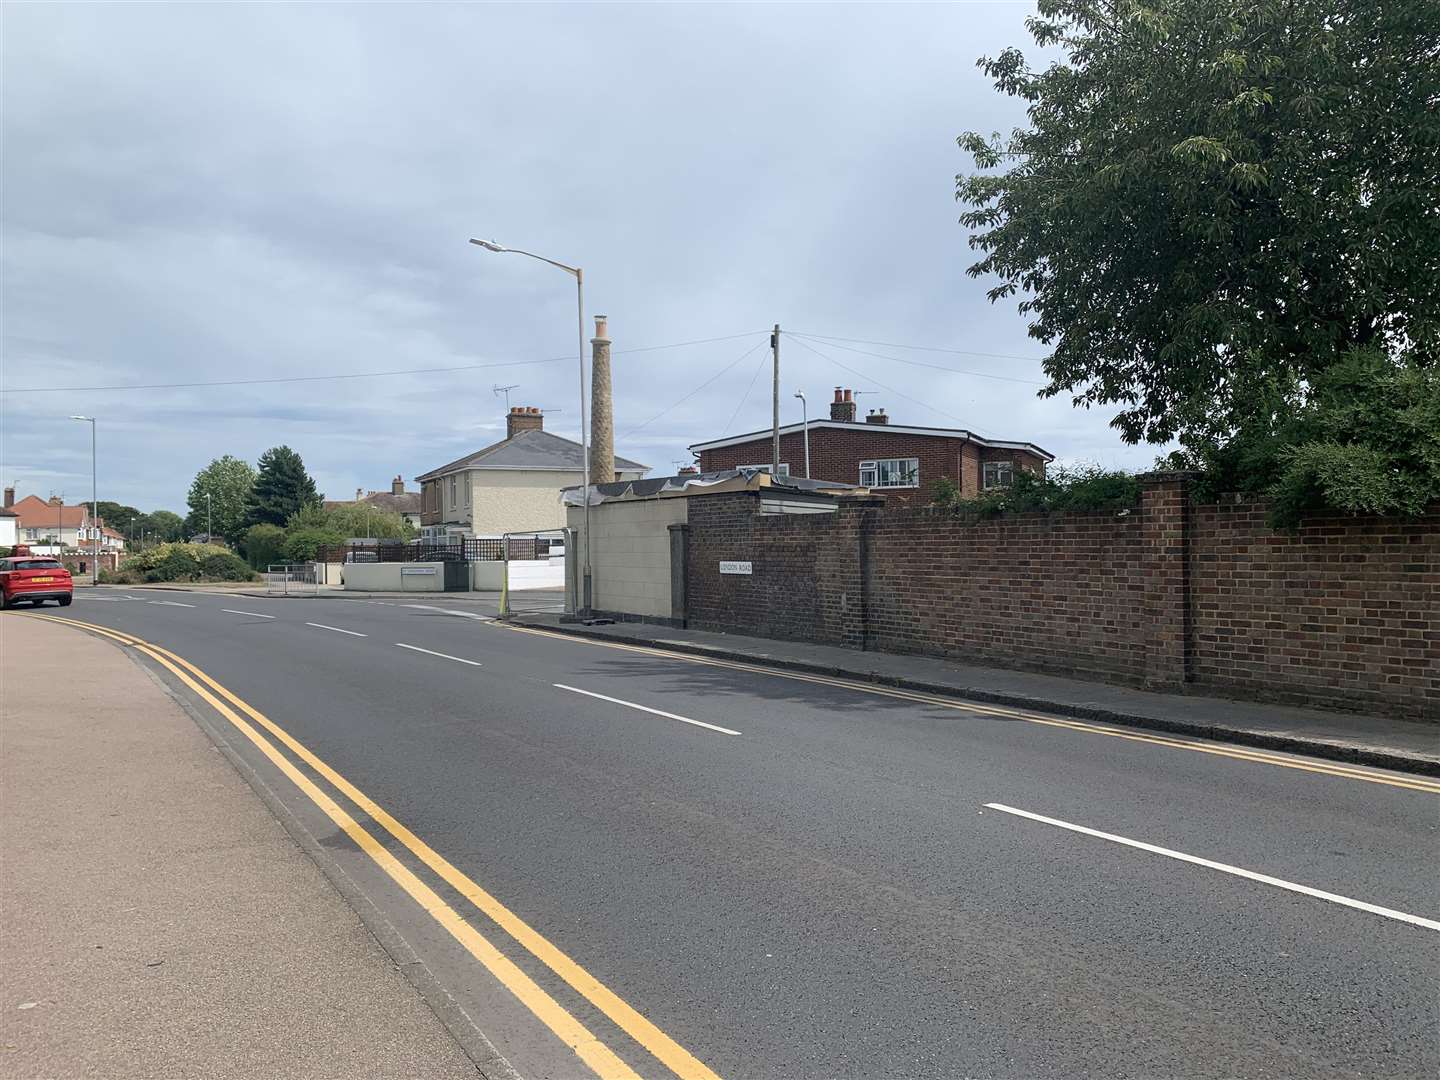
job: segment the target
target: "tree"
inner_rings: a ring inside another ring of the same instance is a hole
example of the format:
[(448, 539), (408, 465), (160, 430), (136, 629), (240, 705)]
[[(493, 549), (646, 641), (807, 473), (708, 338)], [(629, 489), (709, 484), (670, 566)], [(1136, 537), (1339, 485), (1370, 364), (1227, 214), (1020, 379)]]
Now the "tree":
[(137, 508), (128, 505), (106, 500), (99, 500), (96, 504), (96, 514), (104, 521), (106, 526), (121, 531), (127, 529), (130, 523), (145, 516)]
[(185, 521), (178, 514), (165, 510), (159, 510), (143, 516), (141, 523), (148, 532), (153, 532), (160, 540), (171, 541), (179, 539), (185, 534)]
[(313, 528), (337, 534), (342, 538), (410, 539), (415, 531), (400, 514), (381, 510), (360, 502), (331, 506), (313, 505), (292, 516), (287, 523), (287, 532), (301, 528)]
[(1042, 70), (1030, 69), (1018, 48), (979, 61), (1000, 92), (1027, 101), (1029, 125), (1004, 139), (967, 133), (959, 140), (982, 172), (956, 179), (972, 246), (984, 255), (968, 272), (999, 277), (991, 301), (1019, 294), (1031, 336), (1050, 346), (1045, 397), (1070, 392), (1076, 405), (1120, 405), (1112, 422), (1128, 442), (1180, 440), (1202, 456), (1238, 438), (1274, 439), (1286, 418), (1306, 405), (1331, 368), (1364, 349), (1390, 363), (1390, 373), (1433, 366), (1440, 354), (1440, 111), (1440, 5), (1431, 0), (1200, 0), (1154, 5), (1132, 0), (1041, 0), (1028, 28), (1040, 47), (1059, 47), (1064, 57)]
[(286, 537), (285, 531), (274, 525), (262, 523), (250, 526), (245, 532), (241, 546), (242, 553), (252, 567), (258, 570), (272, 564), (280, 562)]
[(227, 454), (214, 460), (197, 474), (190, 488), (186, 501), (190, 512), (185, 524), (191, 534), (207, 531), (207, 521), (213, 520), (213, 529), (216, 535), (222, 536), (232, 543), (237, 543), (242, 532), (247, 501), (255, 481), (255, 472), (248, 463)]
[(247, 525), (264, 524), (284, 526), (290, 518), (307, 506), (318, 505), (322, 500), (313, 480), (306, 471), (300, 455), (288, 447), (283, 445), (266, 450), (259, 459), (259, 469), (247, 503), (245, 520)]

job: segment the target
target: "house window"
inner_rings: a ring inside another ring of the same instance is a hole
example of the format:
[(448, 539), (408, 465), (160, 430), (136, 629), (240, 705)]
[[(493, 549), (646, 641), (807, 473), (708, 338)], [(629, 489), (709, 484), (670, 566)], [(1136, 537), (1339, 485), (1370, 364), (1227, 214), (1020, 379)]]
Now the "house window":
[[(744, 464), (736, 466), (736, 469), (742, 471), (755, 471), (767, 473), (772, 473), (772, 463), (767, 462), (763, 464)], [(782, 462), (779, 466), (779, 476), (790, 476), (790, 467), (789, 463)]]
[(452, 474), (449, 479), (449, 501), (452, 508), (458, 505), (458, 477)]
[(1008, 487), (1013, 485), (1013, 463), (1006, 461), (984, 462), (983, 469), (982, 485), (984, 489)]
[(464, 485), (465, 495), (465, 506), (469, 507), (471, 503), (471, 475), (467, 472), (465, 475)]
[(860, 486), (874, 489), (895, 488), (911, 488), (919, 486), (918, 458), (907, 458), (903, 459), (880, 459), (872, 461), (860, 461), (859, 482)]

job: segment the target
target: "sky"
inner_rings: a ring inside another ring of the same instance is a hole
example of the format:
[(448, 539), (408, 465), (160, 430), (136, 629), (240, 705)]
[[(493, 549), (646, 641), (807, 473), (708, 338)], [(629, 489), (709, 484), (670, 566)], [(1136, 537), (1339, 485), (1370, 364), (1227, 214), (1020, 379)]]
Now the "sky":
[[(3, 5), (3, 255), (0, 477), (24, 493), (90, 497), (90, 430), (70, 414), (98, 417), (100, 498), (181, 513), (193, 474), (222, 453), (252, 460), (277, 443), (296, 448), (328, 497), (386, 488), (504, 437), (505, 400), (545, 408), (547, 429), (576, 438), (580, 415), (574, 280), (545, 264), (468, 245), (474, 235), (584, 268), (587, 352), (593, 314), (608, 314), (614, 357), (616, 452), (666, 475), (690, 461), (689, 444), (770, 425), (768, 330), (782, 324), (782, 423), (800, 420), (799, 390), (822, 416), (837, 384), (860, 391), (860, 411), (884, 407), (895, 423), (953, 427), (1040, 444), (1066, 462), (1145, 468), (1157, 450), (1123, 445), (1104, 412), (1036, 398), (1045, 346), (1029, 338), (1013, 299), (990, 305), (954, 201), (955, 176), (971, 165), (954, 142), (963, 130), (1007, 130), (1024, 120), (1018, 103), (995, 92), (974, 61), (1011, 45), (1034, 48), (1023, 27), (1030, 3), (869, 5), (7, 4)], [(470, 370), (224, 387), (22, 391), (324, 376), (428, 368)]]

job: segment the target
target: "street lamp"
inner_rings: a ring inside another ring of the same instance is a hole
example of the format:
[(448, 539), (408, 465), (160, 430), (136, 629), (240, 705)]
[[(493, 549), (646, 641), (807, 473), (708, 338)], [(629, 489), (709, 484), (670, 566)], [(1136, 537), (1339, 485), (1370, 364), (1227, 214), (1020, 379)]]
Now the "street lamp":
[(471, 238), (469, 242), (491, 252), (521, 254), (546, 263), (572, 275), (575, 279), (577, 288), (577, 328), (580, 398), (580, 429), (582, 452), (582, 474), (584, 489), (583, 513), (585, 534), (582, 579), (582, 611), (589, 613), (592, 605), (592, 576), (590, 546), (590, 482), (586, 420), (586, 400), (583, 295), (583, 270), (530, 252), (506, 247), (492, 241)]
[(805, 396), (803, 391), (798, 391), (793, 395), (802, 402), (802, 425), (804, 437), (805, 475), (807, 480), (811, 478), (810, 463), (810, 451), (808, 437), (808, 408)]
[(92, 585), (98, 585), (98, 566), (100, 551), (100, 534), (98, 520), (96, 453), (96, 420), (92, 417), (73, 415), (69, 419), (90, 423), (92, 430), (92, 504), (91, 508), (92, 526)]
[(207, 519), (206, 544), (213, 544), (212, 494), (207, 488), (206, 494), (207, 504)]

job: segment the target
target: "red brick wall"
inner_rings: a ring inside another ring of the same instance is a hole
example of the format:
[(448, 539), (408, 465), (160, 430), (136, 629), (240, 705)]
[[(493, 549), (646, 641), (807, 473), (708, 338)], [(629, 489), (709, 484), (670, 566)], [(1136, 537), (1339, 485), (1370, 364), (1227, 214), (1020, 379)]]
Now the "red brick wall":
[[(691, 498), (686, 618), (691, 626), (956, 659), (1145, 685), (1440, 720), (1440, 509), (1423, 519), (1329, 518), (1310, 521), (1296, 535), (1271, 531), (1262, 504), (1194, 505), (1181, 477), (1166, 476), (1147, 483), (1141, 507), (1121, 516), (1112, 511), (1012, 515), (972, 522), (943, 511), (862, 500), (836, 515), (759, 515), (755, 494)], [(752, 576), (719, 576), (719, 560), (751, 560)]]
[[(1043, 473), (1044, 463), (1038, 456), (1021, 451), (982, 449), (962, 438), (914, 435), (888, 431), (862, 422), (851, 428), (812, 428), (810, 432), (811, 475), (814, 479), (859, 484), (859, 461), (883, 458), (919, 458), (919, 486), (915, 489), (889, 489), (882, 492), (890, 503), (928, 503), (934, 481), (943, 476), (952, 478), (964, 488), (967, 476), (971, 477), (967, 494), (975, 494), (981, 477), (977, 460), (1014, 460), (1017, 464)], [(715, 471), (747, 465), (766, 465), (772, 461), (772, 443), (768, 436), (741, 444), (701, 452), (701, 471)], [(781, 435), (781, 463), (788, 463), (793, 476), (805, 476), (804, 436), (800, 432)], [(968, 468), (962, 469), (961, 456), (966, 455)]]
[(1191, 681), (1198, 690), (1244, 691), (1255, 696), (1440, 719), (1440, 511), (1418, 520), (1370, 517), (1317, 518), (1306, 522), (1297, 534), (1275, 533), (1266, 527), (1263, 503), (1192, 506), (1189, 534), (1189, 582), (1192, 626)]

